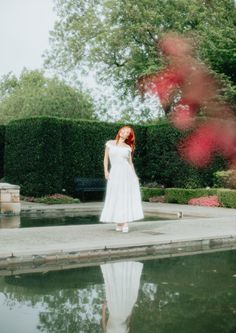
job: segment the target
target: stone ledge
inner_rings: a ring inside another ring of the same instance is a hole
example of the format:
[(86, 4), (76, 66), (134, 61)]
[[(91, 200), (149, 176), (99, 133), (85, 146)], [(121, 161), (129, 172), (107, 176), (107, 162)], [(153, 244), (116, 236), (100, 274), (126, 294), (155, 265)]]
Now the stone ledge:
[(15, 190), (13, 189), (20, 190), (20, 186), (8, 183), (1, 183), (0, 181), (0, 189), (9, 190), (7, 189)]
[(128, 260), (136, 258), (144, 260), (191, 255), (236, 249), (236, 235), (229, 235), (229, 236), (210, 238), (195, 239), (189, 240), (169, 241), (160, 243), (150, 244), (139, 244), (135, 246), (112, 247), (108, 247), (79, 251), (71, 251), (67, 252), (61, 251), (44, 254), (23, 255), (18, 257), (13, 254), (10, 256), (0, 258), (0, 276), (5, 276), (28, 273), (67, 269), (89, 266), (95, 266), (107, 261), (126, 259)]

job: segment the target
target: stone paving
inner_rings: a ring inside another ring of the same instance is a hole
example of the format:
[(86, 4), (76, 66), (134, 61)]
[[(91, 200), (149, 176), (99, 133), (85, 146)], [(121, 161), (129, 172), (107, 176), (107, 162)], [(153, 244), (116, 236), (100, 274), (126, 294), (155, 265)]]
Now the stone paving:
[[(55, 267), (60, 265), (69, 266), (73, 263), (75, 265), (92, 263), (97, 260), (146, 256), (159, 256), (182, 255), (236, 248), (236, 209), (200, 207), (194, 206), (143, 202), (144, 211), (146, 215), (152, 214), (165, 215), (171, 219), (164, 221), (147, 221), (130, 223), (130, 233), (115, 232), (113, 224), (106, 224), (69, 226), (5, 229), (0, 229), (0, 273), (8, 275), (13, 273), (20, 267), (27, 266), (27, 270), (31, 269), (45, 268), (49, 264)], [(60, 214), (90, 212), (99, 214), (102, 208), (101, 201), (68, 205), (50, 205), (22, 203), (22, 214)], [(179, 218), (182, 214), (183, 218)]]

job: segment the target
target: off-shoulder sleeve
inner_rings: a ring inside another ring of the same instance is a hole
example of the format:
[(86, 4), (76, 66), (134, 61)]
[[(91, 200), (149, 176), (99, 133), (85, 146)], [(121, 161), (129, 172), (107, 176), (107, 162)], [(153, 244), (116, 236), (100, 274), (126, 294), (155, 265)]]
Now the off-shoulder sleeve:
[(106, 147), (110, 147), (111, 145), (111, 141), (110, 140), (106, 142), (105, 145)]

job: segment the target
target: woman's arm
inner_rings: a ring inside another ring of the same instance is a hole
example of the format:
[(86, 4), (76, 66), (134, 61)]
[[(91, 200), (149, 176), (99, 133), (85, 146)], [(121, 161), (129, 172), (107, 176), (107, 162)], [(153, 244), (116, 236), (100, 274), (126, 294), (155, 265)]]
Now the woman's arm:
[(106, 328), (106, 324), (107, 326), (106, 319), (106, 312), (107, 304), (105, 301), (104, 304), (102, 306), (102, 327), (105, 332)]
[(109, 161), (109, 157), (108, 153), (109, 149), (108, 146), (106, 146), (105, 151), (103, 165), (104, 163), (104, 174), (106, 179), (108, 180), (109, 178), (109, 173), (108, 169)]
[(131, 166), (132, 167), (135, 174), (137, 178), (138, 178), (138, 177), (136, 173), (132, 159), (132, 155), (130, 152), (129, 157), (129, 162)]

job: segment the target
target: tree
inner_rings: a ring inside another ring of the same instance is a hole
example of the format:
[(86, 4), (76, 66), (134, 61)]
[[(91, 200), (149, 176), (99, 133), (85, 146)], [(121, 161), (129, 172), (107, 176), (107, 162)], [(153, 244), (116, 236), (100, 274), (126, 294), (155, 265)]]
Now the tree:
[(15, 119), (32, 116), (43, 116), (48, 115), (76, 119), (96, 119), (95, 113), (91, 97), (80, 89), (72, 87), (55, 77), (53, 78), (46, 78), (43, 72), (39, 71), (32, 71), (24, 70), (18, 80), (14, 75), (10, 73), (2, 78), (0, 82), (0, 116), (1, 122), (7, 122), (13, 119)]
[(194, 38), (198, 46), (200, 58), (208, 63), (216, 73), (223, 74), (222, 78), (226, 81), (226, 94), (232, 101), (236, 101), (236, 67), (235, 48), (236, 40), (235, 27), (236, 23), (235, 6), (233, 0), (177, 0), (144, 0), (140, 1), (132, 0), (95, 0), (54, 0), (58, 18), (51, 36), (51, 50), (46, 55), (46, 65), (62, 71), (76, 71), (85, 61), (92, 66), (100, 67), (100, 77), (107, 82), (114, 80), (117, 87), (123, 92), (135, 92), (135, 82), (140, 76), (153, 73), (163, 66), (162, 56), (157, 52), (156, 45), (163, 32), (174, 31), (190, 35)]

